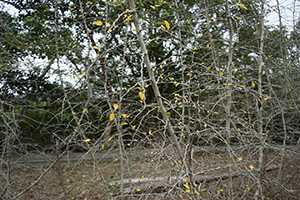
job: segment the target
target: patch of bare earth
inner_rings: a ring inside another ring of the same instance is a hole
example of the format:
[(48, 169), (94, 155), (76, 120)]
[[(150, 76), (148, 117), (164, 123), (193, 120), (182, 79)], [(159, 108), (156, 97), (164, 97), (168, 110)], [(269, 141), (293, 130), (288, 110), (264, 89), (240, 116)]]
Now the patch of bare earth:
[[(119, 199), (120, 195), (120, 181), (122, 175), (124, 180), (123, 189), (126, 199), (198, 199), (228, 199), (228, 192), (229, 188), (228, 179), (228, 169), (227, 156), (222, 153), (217, 154), (207, 153), (195, 154), (193, 158), (193, 165), (192, 170), (195, 175), (195, 182), (191, 183), (185, 175), (183, 162), (179, 160), (172, 160), (172, 158), (153, 153), (153, 157), (147, 157), (138, 159), (133, 156), (127, 156), (124, 160), (124, 168), (121, 170), (119, 158), (108, 162), (99, 161), (95, 162), (90, 161), (78, 163), (74, 162), (62, 162), (56, 163), (46, 175), (33, 187), (22, 195), (19, 199), (50, 199)], [(300, 164), (299, 159), (292, 154), (282, 156), (273, 152), (267, 152), (265, 161), (266, 169), (263, 185), (266, 199), (300, 199), (300, 179), (299, 168)], [(234, 199), (252, 199), (257, 187), (257, 156), (251, 152), (237, 154), (232, 158), (233, 166), (233, 185)], [(11, 168), (10, 179), (10, 187), (7, 188), (7, 176), (1, 176), (0, 187), (4, 199), (10, 199), (37, 180), (49, 164), (29, 164), (27, 165), (16, 165)], [(7, 173), (7, 169), (2, 169), (3, 174)], [(254, 167), (252, 170), (250, 164)], [(284, 164), (280, 167), (280, 163)]]

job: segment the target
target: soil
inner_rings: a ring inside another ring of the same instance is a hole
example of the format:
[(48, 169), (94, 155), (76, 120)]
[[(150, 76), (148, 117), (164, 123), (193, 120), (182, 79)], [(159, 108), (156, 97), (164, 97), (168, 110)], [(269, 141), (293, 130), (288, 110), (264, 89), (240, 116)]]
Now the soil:
[[(120, 199), (120, 178), (135, 180), (144, 179), (148, 181), (137, 181), (133, 183), (123, 183), (123, 190), (127, 199), (228, 199), (228, 191), (229, 181), (228, 176), (220, 176), (228, 173), (227, 157), (222, 146), (218, 149), (215, 149), (216, 153), (210, 153), (209, 149), (201, 149), (194, 154), (192, 171), (199, 176), (216, 177), (218, 178), (208, 181), (193, 182), (194, 186), (188, 184), (183, 172), (185, 168), (183, 162), (175, 157), (172, 149), (161, 150), (157, 149), (141, 149), (129, 151), (123, 161), (123, 166), (121, 170), (121, 161), (118, 151), (98, 152), (94, 154), (95, 161), (90, 154), (82, 153), (71, 153), (62, 157), (59, 162), (55, 163), (42, 179), (41, 176), (55, 159), (57, 155), (33, 155), (11, 156), (11, 166), (9, 170), (5, 166), (1, 168), (2, 175), (0, 179), (0, 191), (3, 199), (11, 199), (34, 183), (39, 182), (17, 198), (20, 199), (96, 199)], [(265, 199), (300, 199), (300, 187), (299, 158), (295, 152), (281, 156), (274, 151), (268, 151), (265, 156), (265, 166), (278, 166), (283, 163), (282, 167), (267, 171), (263, 179)], [(233, 177), (233, 187), (234, 199), (252, 199), (257, 187), (257, 156), (254, 150), (250, 152), (242, 152), (234, 154), (232, 170), (240, 173)], [(168, 182), (168, 177), (179, 177), (177, 182)], [(160, 180), (159, 184), (153, 180)], [(10, 176), (10, 185), (7, 181)], [(255, 169), (250, 169), (251, 164)]]

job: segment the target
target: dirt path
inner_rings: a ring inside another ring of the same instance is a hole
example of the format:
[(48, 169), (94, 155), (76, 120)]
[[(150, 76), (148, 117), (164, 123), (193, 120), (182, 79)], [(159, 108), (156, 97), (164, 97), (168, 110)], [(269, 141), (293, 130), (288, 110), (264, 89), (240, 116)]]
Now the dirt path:
[[(31, 154), (29, 153), (25, 155), (16, 154), (10, 155), (10, 162), (15, 164), (36, 163), (49, 163), (55, 161), (60, 155), (55, 153), (49, 154), (42, 153), (40, 154)], [(175, 149), (171, 148), (164, 148), (162, 149), (150, 149), (126, 150), (126, 154), (131, 157), (140, 158), (151, 156), (155, 153), (169, 154), (173, 152), (174, 154)], [(59, 162), (66, 162), (87, 161), (91, 161), (93, 160), (91, 152), (68, 152), (60, 158)], [(120, 157), (119, 150), (102, 150), (102, 149), (93, 154), (97, 160), (108, 161), (113, 160)], [(212, 148), (210, 145), (206, 147), (196, 147), (194, 150), (194, 154), (198, 154), (204, 152), (216, 153), (219, 152), (226, 152), (226, 146), (217, 146)], [(241, 151), (244, 149), (249, 148), (244, 146), (234, 146), (231, 148), (235, 151)], [(294, 146), (287, 146), (284, 148), (288, 151), (300, 151)], [(268, 148), (278, 151), (282, 149), (282, 146), (271, 146)], [(5, 162), (8, 160), (6, 156), (0, 159)]]

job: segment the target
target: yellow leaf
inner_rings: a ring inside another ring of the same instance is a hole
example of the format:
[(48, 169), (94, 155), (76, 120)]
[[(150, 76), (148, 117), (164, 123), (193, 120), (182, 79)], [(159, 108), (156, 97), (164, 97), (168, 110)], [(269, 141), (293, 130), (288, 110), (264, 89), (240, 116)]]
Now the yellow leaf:
[(221, 71), (219, 75), (221, 76), (225, 73), (222, 72)]
[(145, 90), (143, 89), (145, 88), (139, 87), (137, 88), (141, 91)]
[(272, 57), (272, 54), (267, 56), (270, 57), (268, 58)]
[(239, 156), (238, 161), (241, 161), (242, 159), (242, 157), (240, 157)]
[(186, 74), (189, 76), (192, 76), (192, 74), (190, 73)]
[(240, 17), (236, 16), (234, 17), (239, 20), (243, 18), (244, 17)]
[(198, 195), (199, 195), (199, 193), (195, 190), (194, 193)]
[(132, 19), (132, 17), (131, 19), (132, 15), (128, 16), (123, 22), (126, 22)]
[(182, 185), (184, 186), (188, 189), (190, 189), (189, 184), (188, 186), (188, 182), (187, 182), (184, 184)]
[(112, 32), (111, 28), (110, 30), (109, 28), (109, 32)]
[(243, 9), (247, 10), (248, 9), (244, 4), (240, 3), (240, 5)]
[(109, 117), (110, 121), (114, 120), (115, 116), (114, 113), (111, 113)]
[(165, 26), (166, 24), (166, 29), (169, 30), (170, 28), (169, 22), (165, 20), (164, 19)]
[(251, 164), (250, 163), (249, 167), (252, 171), (255, 167)]
[(94, 25), (100, 26), (104, 25), (103, 24), (100, 20), (98, 21), (93, 22)]
[(118, 104), (114, 104), (113, 106), (116, 111), (118, 108)]
[(162, 26), (163, 30), (165, 30), (167, 29), (163, 26), (165, 25), (161, 25), (161, 28)]
[(102, 149), (104, 149), (104, 143), (102, 146)]
[(91, 139), (90, 139), (86, 139), (82, 141), (87, 142), (91, 141)]
[(122, 114), (123, 117), (126, 118), (129, 116), (126, 114)]
[(253, 87), (255, 87), (255, 83), (253, 81), (251, 85)]
[(209, 21), (204, 23), (204, 25), (208, 25), (207, 24), (211, 23), (211, 20), (209, 20)]
[(115, 137), (113, 136), (111, 137), (110, 137), (108, 141), (110, 141)]
[(143, 8), (141, 9), (144, 11), (147, 9)]
[(144, 95), (143, 92), (139, 92), (139, 95), (142, 101), (144, 99)]
[(93, 49), (98, 50), (100, 49), (96, 46), (93, 46)]
[(177, 163), (182, 164), (182, 161), (180, 160), (177, 161), (179, 162)]
[(156, 9), (156, 7), (151, 5), (150, 6), (152, 9)]
[(128, 9), (124, 10), (127, 12), (130, 12), (130, 10)]
[(293, 109), (294, 108), (290, 105), (289, 104), (289, 109)]
[(72, 7), (74, 8), (69, 7), (70, 10), (72, 10), (76, 9), (76, 6)]
[(110, 23), (106, 22), (105, 25), (106, 28), (110, 26)]
[(190, 193), (190, 189), (186, 189), (186, 192), (189, 193)]

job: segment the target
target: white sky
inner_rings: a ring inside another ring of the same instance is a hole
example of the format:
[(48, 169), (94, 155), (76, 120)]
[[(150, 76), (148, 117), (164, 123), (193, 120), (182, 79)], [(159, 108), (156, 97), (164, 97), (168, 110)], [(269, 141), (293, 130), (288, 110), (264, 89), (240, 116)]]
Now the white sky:
[[(280, 7), (280, 11), (282, 16), (282, 24), (286, 26), (286, 27), (290, 29), (293, 27), (293, 23), (300, 19), (300, 1), (298, 0), (279, 0)], [(274, 10), (267, 16), (267, 20), (270, 22), (267, 24), (275, 25), (279, 25), (279, 16), (277, 6), (277, 0), (269, 0), (269, 1), (266, 6), (266, 9), (270, 9)], [(295, 19), (295, 21), (292, 20)]]

